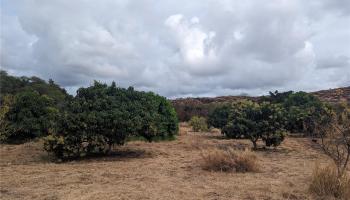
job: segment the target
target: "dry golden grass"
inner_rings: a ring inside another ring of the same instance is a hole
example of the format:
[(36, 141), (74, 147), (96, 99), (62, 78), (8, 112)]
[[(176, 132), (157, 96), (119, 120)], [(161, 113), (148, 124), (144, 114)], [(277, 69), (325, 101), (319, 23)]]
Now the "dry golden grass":
[(316, 195), (325, 199), (334, 198), (344, 199), (349, 200), (350, 198), (350, 179), (348, 175), (346, 174), (340, 178), (337, 177), (337, 169), (334, 165), (330, 165), (325, 167), (321, 167), (317, 166), (314, 170), (309, 188), (310, 192)]
[(230, 148), (225, 150), (219, 149), (215, 149), (207, 150), (203, 151), (201, 155), (203, 159), (202, 164), (203, 169), (213, 171), (218, 171), (229, 172), (233, 171), (238, 172), (255, 172), (259, 171), (259, 166), (257, 162), (257, 157), (253, 152), (249, 151), (236, 151)]
[(218, 199), (249, 200), (314, 199), (308, 190), (315, 162), (326, 165), (330, 160), (319, 149), (313, 148), (314, 143), (304, 138), (287, 138), (277, 150), (255, 151), (260, 168), (259, 173), (225, 173), (202, 170), (202, 151), (213, 149), (226, 149), (231, 148), (238, 151), (251, 148), (251, 143), (246, 140), (227, 140), (218, 133), (194, 133), (181, 126), (182, 135), (178, 136), (177, 140), (157, 143), (137, 142), (130, 142), (125, 146), (114, 149), (114, 154), (105, 157), (88, 159), (63, 163), (50, 162), (51, 158), (43, 151), (41, 142), (33, 142), (22, 145), (0, 145), (0, 199), (7, 200), (17, 199), (40, 200), (67, 200), (144, 199)]

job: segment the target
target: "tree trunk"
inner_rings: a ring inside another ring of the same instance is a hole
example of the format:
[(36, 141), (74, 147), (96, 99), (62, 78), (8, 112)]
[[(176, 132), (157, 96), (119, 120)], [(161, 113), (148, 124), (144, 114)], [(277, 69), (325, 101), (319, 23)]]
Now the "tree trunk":
[(257, 141), (255, 140), (251, 142), (253, 143), (253, 149), (256, 150), (257, 148)]

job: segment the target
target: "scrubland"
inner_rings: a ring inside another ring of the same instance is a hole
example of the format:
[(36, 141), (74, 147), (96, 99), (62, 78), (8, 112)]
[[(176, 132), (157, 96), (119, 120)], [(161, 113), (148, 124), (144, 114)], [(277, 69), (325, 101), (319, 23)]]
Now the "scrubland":
[(316, 143), (307, 138), (297, 138), (289, 137), (277, 148), (260, 149), (254, 152), (255, 157), (259, 169), (248, 172), (223, 171), (207, 170), (203, 166), (206, 162), (203, 156), (209, 152), (231, 149), (237, 152), (250, 150), (251, 146), (250, 142), (246, 140), (225, 139), (217, 130), (197, 133), (191, 131), (185, 124), (181, 124), (180, 133), (176, 140), (172, 141), (150, 143), (138, 141), (133, 141), (124, 146), (114, 148), (110, 155), (102, 157), (92, 157), (74, 161), (60, 162), (54, 162), (52, 157), (44, 151), (40, 140), (19, 145), (13, 145), (1, 144), (0, 167), (0, 173), (1, 199), (119, 199), (252, 199), (318, 199), (308, 192), (313, 170), (316, 165), (325, 166), (330, 162), (329, 158), (323, 154)]

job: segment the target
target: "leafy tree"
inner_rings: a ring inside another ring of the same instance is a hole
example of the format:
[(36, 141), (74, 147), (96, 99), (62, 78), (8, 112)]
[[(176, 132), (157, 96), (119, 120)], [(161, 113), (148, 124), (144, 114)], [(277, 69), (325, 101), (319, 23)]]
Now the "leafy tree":
[(330, 105), (322, 102), (315, 96), (311, 94), (304, 92), (297, 92), (295, 93), (291, 91), (279, 93), (278, 91), (273, 92), (275, 93), (270, 92), (270, 95), (262, 98), (262, 100), (271, 102), (272, 103), (279, 104), (284, 107), (286, 112), (285, 114), (287, 122), (285, 128), (289, 131), (293, 133), (304, 133), (308, 135), (315, 134), (315, 129), (313, 123), (316, 118), (320, 119), (326, 117), (322, 114), (326, 110), (331, 109)]
[(223, 127), (222, 131), (227, 137), (232, 138), (247, 138), (251, 140), (255, 150), (257, 147), (257, 142), (260, 138), (264, 141), (266, 146), (278, 146), (284, 139), (283, 127), (285, 122), (283, 108), (277, 104), (273, 104), (266, 102), (260, 104), (249, 101), (241, 101), (232, 105), (233, 107), (229, 116), (227, 125)]
[(208, 126), (205, 118), (203, 117), (193, 116), (189, 122), (190, 126), (192, 126), (192, 128), (194, 132), (203, 131), (208, 131)]
[(6, 125), (1, 132), (1, 138), (2, 142), (16, 143), (25, 141), (29, 139), (46, 135), (50, 128), (55, 126), (55, 121), (58, 114), (58, 109), (55, 107), (52, 99), (45, 95), (41, 95), (35, 91), (24, 91), (26, 92), (21, 92), (15, 95), (11, 104), (8, 100), (13, 98), (10, 96), (5, 96), (4, 101), (1, 107), (3, 114), (1, 122)]
[(163, 97), (150, 93), (136, 91), (131, 87), (127, 89), (116, 87), (115, 82), (110, 86), (96, 82), (93, 86), (86, 88), (80, 88), (77, 92), (76, 97), (69, 102), (60, 119), (58, 130), (54, 133), (46, 138), (45, 145), (46, 150), (53, 153), (58, 157), (63, 159), (68, 158), (81, 157), (93, 154), (108, 153), (111, 149), (113, 145), (123, 145), (128, 137), (133, 136), (141, 136), (151, 141), (155, 138), (163, 138), (172, 137), (177, 133), (178, 129), (177, 119), (175, 111), (168, 101)]
[(216, 107), (209, 115), (208, 120), (208, 124), (213, 127), (222, 129), (228, 122), (228, 118), (230, 114), (230, 106), (228, 105), (223, 105)]
[(282, 92), (278, 92), (278, 90), (274, 91), (276, 92), (271, 92), (270, 90), (269, 95), (270, 96), (263, 96), (261, 99), (262, 102), (267, 101), (273, 103), (283, 103), (289, 96), (293, 94), (293, 91)]

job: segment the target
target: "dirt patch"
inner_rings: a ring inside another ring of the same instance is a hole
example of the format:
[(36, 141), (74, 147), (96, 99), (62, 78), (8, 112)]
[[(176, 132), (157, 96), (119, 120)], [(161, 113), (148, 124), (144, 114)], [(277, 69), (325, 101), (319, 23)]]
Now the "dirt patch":
[(240, 150), (250, 148), (251, 144), (246, 140), (228, 140), (221, 138), (218, 132), (208, 133), (194, 133), (187, 127), (182, 127), (177, 140), (157, 143), (137, 142), (130, 142), (125, 146), (114, 149), (114, 153), (108, 156), (61, 163), (51, 162), (52, 158), (45, 153), (40, 142), (33, 142), (21, 145), (0, 145), (1, 154), (0, 163), (1, 170), (0, 179), (0, 199), (141, 199), (260, 199), (312, 199), (307, 191), (310, 179), (315, 163), (325, 164), (328, 160), (319, 150), (313, 147), (313, 142), (303, 138), (289, 138), (276, 150), (256, 151), (258, 161), (261, 168), (258, 173), (232, 173), (212, 172), (203, 170), (200, 165), (202, 150), (213, 148), (224, 149), (229, 147)]

